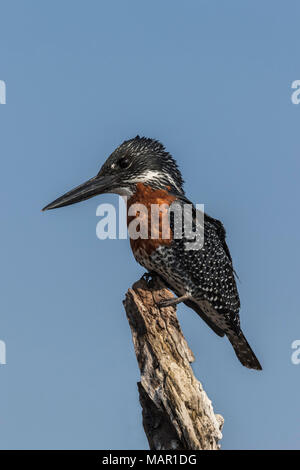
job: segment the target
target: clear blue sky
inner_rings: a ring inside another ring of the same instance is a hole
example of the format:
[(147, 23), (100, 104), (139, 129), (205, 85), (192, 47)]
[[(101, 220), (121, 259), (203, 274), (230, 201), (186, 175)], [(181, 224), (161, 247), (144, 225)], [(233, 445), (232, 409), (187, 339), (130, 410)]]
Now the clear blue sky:
[(136, 384), (139, 375), (128, 325), (122, 305), (125, 291), (144, 271), (134, 260), (127, 240), (100, 241), (96, 237), (96, 208), (100, 201), (118, 203), (117, 196), (108, 195), (53, 212), (41, 213), (40, 209), (62, 193), (94, 175), (111, 151), (123, 140), (139, 134), (160, 139), (177, 160), (184, 175), (187, 195), (197, 203), (204, 203), (208, 213), (224, 222), (240, 284), (242, 327), (264, 367), (263, 373), (248, 370), (239, 365), (228, 342), (215, 336), (193, 312), (180, 305), (178, 315), (196, 359), (193, 369), (213, 401), (215, 411), (225, 416), (223, 448), (300, 448), (299, 390), (300, 366), (291, 364), (291, 341), (300, 338), (299, 257), (299, 234), (300, 106), (291, 104), (291, 83), (300, 77), (299, 2), (219, 0), (111, 1), (0, 1), (0, 77), (7, 85), (7, 105), (0, 105), (1, 197), (1, 309), (0, 338), (7, 344), (7, 365), (0, 366), (0, 448), (102, 448), (119, 449), (146, 448)]

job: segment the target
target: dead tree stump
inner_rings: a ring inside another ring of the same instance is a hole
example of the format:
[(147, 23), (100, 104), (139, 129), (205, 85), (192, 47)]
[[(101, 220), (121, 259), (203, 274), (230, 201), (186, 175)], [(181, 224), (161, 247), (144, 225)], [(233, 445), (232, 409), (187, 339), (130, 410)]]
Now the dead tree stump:
[(135, 351), (141, 375), (141, 380), (138, 384), (139, 395), (143, 413), (143, 426), (151, 449), (158, 450), (178, 449), (183, 450), (190, 449), (194, 450), (201, 449), (218, 450), (219, 446), (218, 442), (222, 437), (221, 431), (224, 421), (221, 415), (214, 414), (212, 405), (201, 384), (195, 377), (190, 364), (195, 359), (182, 333), (176, 314), (176, 307), (171, 307), (158, 308), (157, 301), (168, 299), (173, 296), (161, 279), (155, 276), (150, 282), (142, 278), (128, 290), (124, 303), (132, 334)]

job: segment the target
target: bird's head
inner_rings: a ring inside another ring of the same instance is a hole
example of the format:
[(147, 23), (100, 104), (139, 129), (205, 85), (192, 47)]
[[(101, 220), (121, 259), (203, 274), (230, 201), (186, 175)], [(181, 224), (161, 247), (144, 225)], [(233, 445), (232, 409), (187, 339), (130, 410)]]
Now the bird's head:
[(113, 193), (129, 197), (135, 193), (136, 186), (139, 182), (150, 186), (155, 189), (166, 189), (171, 192), (183, 195), (183, 179), (176, 163), (172, 156), (167, 152), (162, 144), (156, 140), (139, 136), (123, 142), (107, 159), (96, 176), (60, 197), (46, 206), (43, 210), (47, 210), (61, 207), (73, 204), (103, 193)]

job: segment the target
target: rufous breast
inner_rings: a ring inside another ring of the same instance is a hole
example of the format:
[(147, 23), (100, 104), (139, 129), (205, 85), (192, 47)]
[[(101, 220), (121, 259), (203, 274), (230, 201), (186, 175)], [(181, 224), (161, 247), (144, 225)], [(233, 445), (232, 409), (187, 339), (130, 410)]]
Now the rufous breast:
[[(140, 238), (134, 239), (130, 237), (130, 242), (133, 253), (144, 252), (149, 255), (161, 245), (168, 245), (172, 242), (173, 236), (169, 223), (168, 207), (176, 200), (175, 196), (170, 194), (167, 190), (159, 189), (154, 189), (149, 186), (139, 182), (136, 186), (136, 192), (127, 201), (127, 224), (130, 236), (130, 225), (133, 220), (139, 221), (139, 226), (143, 225), (147, 238)], [(135, 211), (136, 204), (141, 204), (144, 208)], [(132, 212), (129, 216), (130, 206), (132, 208)], [(141, 226), (138, 231), (142, 232)]]

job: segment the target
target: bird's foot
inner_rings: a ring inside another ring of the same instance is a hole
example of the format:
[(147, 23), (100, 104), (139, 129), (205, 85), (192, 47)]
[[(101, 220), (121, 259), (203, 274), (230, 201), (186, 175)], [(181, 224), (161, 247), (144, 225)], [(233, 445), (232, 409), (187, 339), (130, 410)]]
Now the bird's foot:
[(157, 303), (157, 304), (159, 308), (163, 308), (176, 305), (190, 298), (190, 294), (186, 294), (180, 297), (171, 298), (166, 300), (163, 300)]
[(168, 307), (172, 305), (174, 305), (174, 301), (173, 303), (172, 300), (177, 300), (175, 299), (172, 299), (168, 300), (163, 300), (158, 302), (157, 305), (160, 308), (164, 308)]
[(152, 271), (148, 272), (145, 272), (142, 277), (142, 279), (146, 281), (147, 285), (151, 286), (151, 283), (152, 285), (154, 278), (158, 275), (154, 272)]

